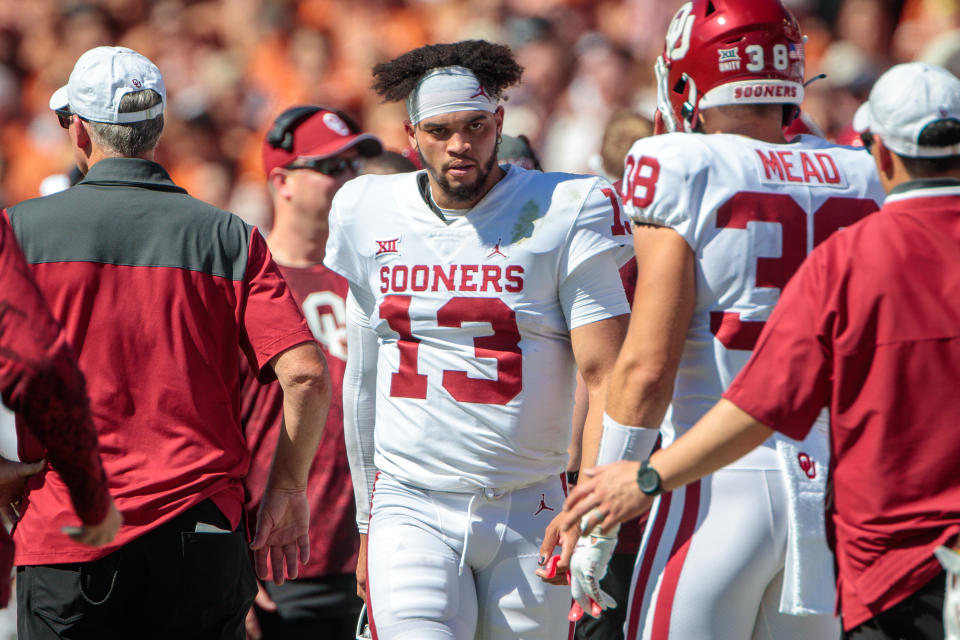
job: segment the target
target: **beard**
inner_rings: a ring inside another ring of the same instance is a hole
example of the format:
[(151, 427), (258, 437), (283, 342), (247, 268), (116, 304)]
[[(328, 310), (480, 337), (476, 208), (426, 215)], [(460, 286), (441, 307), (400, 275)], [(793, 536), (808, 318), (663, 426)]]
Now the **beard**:
[(439, 171), (432, 165), (428, 163), (421, 150), (418, 149), (418, 155), (421, 163), (448, 198), (455, 201), (468, 203), (477, 199), (482, 193), (488, 178), (497, 161), (497, 152), (496, 147), (485, 165), (478, 165), (478, 174), (476, 180), (470, 184), (463, 184), (456, 186), (451, 186), (443, 171)]

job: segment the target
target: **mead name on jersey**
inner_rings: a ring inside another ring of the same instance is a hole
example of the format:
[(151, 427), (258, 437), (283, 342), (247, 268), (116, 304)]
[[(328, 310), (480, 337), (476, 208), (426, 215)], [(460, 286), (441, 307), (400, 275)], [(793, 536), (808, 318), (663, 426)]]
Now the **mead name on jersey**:
[(754, 148), (758, 161), (757, 168), (759, 180), (765, 184), (805, 184), (811, 186), (820, 186), (846, 189), (848, 184), (841, 170), (830, 153), (795, 149), (766, 149)]

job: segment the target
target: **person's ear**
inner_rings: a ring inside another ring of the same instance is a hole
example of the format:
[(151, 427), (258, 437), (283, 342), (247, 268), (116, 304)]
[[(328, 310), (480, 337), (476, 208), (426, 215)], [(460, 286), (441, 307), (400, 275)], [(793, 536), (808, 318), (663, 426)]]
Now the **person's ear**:
[(288, 181), (289, 173), (281, 167), (275, 167), (269, 172), (268, 179), (274, 193), (285, 199), (289, 199), (290, 195), (288, 187)]
[(91, 138), (89, 130), (87, 128), (87, 123), (83, 121), (80, 117), (75, 114), (71, 116), (73, 119), (73, 125), (70, 129), (70, 134), (75, 146), (83, 151), (89, 157), (91, 150)]
[(419, 151), (418, 143), (416, 137), (416, 130), (415, 125), (411, 124), (410, 120), (404, 120), (404, 127), (411, 147), (415, 150)]
[(882, 138), (875, 136), (874, 139), (875, 140), (872, 151), (876, 159), (877, 168), (879, 172), (888, 177), (892, 177), (894, 170), (894, 165), (891, 151), (883, 144)]

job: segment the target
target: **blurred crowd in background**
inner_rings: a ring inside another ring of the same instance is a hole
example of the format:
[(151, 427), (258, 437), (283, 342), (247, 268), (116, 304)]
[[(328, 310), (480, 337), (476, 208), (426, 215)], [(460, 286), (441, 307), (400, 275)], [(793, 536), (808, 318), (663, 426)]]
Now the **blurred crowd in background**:
[[(65, 136), (47, 105), (52, 91), (64, 84), (77, 57), (89, 48), (107, 43), (132, 47), (153, 60), (163, 72), (169, 94), (165, 128), (157, 158), (190, 193), (268, 229), (270, 213), (260, 151), (264, 130), (278, 112), (293, 104), (312, 103), (346, 109), (395, 152), (407, 148), (402, 104), (384, 104), (369, 90), (371, 65), (426, 43), (481, 38), (510, 45), (525, 68), (523, 83), (508, 94), (505, 133), (528, 135), (546, 170), (603, 173), (598, 154), (604, 128), (612, 115), (630, 110), (651, 117), (655, 108), (654, 58), (660, 53), (667, 24), (682, 0), (0, 0), (0, 204), (5, 206), (63, 186), (74, 163)], [(807, 76), (828, 75), (809, 86), (804, 111), (830, 139), (845, 141), (853, 114), (877, 76), (894, 63), (920, 59), (960, 72), (960, 0), (785, 0), (807, 36)]]

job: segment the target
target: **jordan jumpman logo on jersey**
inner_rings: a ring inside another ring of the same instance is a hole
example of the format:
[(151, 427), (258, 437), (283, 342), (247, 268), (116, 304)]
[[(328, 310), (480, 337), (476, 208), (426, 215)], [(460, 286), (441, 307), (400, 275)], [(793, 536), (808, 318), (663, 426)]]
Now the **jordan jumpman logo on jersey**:
[(485, 257), (490, 258), (496, 256), (500, 256), (504, 258), (504, 259), (508, 259), (508, 256), (501, 250), (500, 246), (502, 238), (498, 238), (498, 240), (491, 252)]

